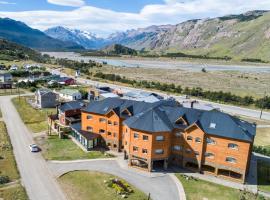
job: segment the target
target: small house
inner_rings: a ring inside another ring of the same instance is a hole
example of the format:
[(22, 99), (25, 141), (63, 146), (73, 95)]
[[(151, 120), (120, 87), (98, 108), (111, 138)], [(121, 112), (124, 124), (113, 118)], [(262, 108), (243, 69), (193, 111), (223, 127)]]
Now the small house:
[(18, 70), (18, 66), (16, 65), (12, 65), (10, 68), (11, 71), (17, 71)]
[(12, 84), (13, 78), (11, 74), (9, 73), (3, 73), (5, 74), (0, 74), (0, 89), (10, 89), (12, 88)]
[(59, 93), (59, 97), (62, 99), (70, 101), (79, 100), (83, 99), (82, 98), (82, 94), (77, 90), (73, 89), (62, 89), (64, 90), (60, 90)]
[(61, 77), (56, 81), (60, 84), (63, 85), (72, 85), (76, 84), (76, 82), (73, 78), (67, 77)]
[(51, 108), (56, 107), (57, 103), (57, 95), (52, 91), (48, 89), (40, 89), (36, 91), (35, 96), (35, 105), (39, 108)]

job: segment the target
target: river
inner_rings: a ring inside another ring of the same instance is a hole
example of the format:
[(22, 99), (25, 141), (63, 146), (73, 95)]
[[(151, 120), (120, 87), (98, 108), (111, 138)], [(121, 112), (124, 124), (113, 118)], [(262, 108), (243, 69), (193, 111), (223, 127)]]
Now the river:
[(105, 57), (94, 57), (82, 56), (78, 53), (70, 52), (42, 52), (47, 54), (56, 58), (65, 58), (78, 61), (82, 60), (87, 61), (91, 60), (102, 63), (105, 62), (109, 65), (120, 67), (134, 67), (151, 68), (174, 69), (179, 69), (189, 71), (201, 71), (204, 67), (208, 71), (239, 71), (243, 72), (262, 73), (270, 73), (270, 66), (257, 65), (228, 65), (216, 64), (196, 63), (178, 60), (161, 60), (157, 58), (139, 60), (139, 59), (126, 58), (124, 59), (117, 57), (103, 58)]

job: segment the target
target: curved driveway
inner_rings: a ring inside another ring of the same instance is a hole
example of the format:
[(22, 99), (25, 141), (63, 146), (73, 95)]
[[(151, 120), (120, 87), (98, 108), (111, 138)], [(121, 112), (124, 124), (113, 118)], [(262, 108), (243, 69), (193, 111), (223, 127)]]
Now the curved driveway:
[(140, 172), (134, 169), (129, 169), (121, 168), (116, 160), (109, 159), (111, 160), (96, 160), (80, 161), (76, 162), (72, 161), (70, 162), (66, 161), (60, 162), (62, 161), (53, 161), (49, 162), (49, 166), (56, 176), (58, 177), (66, 173), (71, 171), (82, 170), (88, 170), (109, 173), (124, 179), (131, 184), (142, 191), (147, 194), (151, 193), (151, 198), (154, 200), (179, 200), (179, 199), (183, 200), (186, 198), (183, 198), (184, 194), (182, 193), (180, 197), (177, 185), (176, 184), (169, 174), (157, 173), (151, 174), (144, 172)]

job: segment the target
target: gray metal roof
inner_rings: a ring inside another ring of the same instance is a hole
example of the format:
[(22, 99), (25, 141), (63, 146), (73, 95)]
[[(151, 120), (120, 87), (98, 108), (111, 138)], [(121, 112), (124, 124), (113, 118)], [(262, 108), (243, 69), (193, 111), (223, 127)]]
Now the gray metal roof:
[[(195, 123), (206, 133), (223, 137), (230, 138), (252, 142), (256, 133), (256, 125), (248, 123), (230, 115), (219, 111), (206, 111), (189, 108), (185, 108), (179, 105), (174, 101), (161, 101), (153, 103), (140, 102), (131, 100), (127, 100), (116, 98), (108, 98), (101, 101), (90, 103), (84, 110), (88, 112), (104, 115), (112, 110), (118, 114), (118, 116), (125, 119), (123, 123), (133, 129), (155, 133), (156, 132), (170, 132), (176, 128), (186, 128)], [(187, 125), (179, 124), (174, 123), (181, 117), (187, 122)], [(127, 110), (133, 115), (131, 116), (125, 115), (122, 111)]]
[(85, 107), (85, 102), (81, 101), (72, 101), (63, 103), (59, 106), (59, 110), (61, 110), (63, 112), (70, 110), (72, 110), (81, 109)]

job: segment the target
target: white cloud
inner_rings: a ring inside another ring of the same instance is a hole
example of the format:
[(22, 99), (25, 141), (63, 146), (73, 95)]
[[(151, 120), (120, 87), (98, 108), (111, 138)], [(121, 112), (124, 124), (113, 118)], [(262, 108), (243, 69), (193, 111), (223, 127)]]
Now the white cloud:
[(4, 1), (0, 1), (0, 4), (5, 5), (12, 5), (16, 4), (16, 3)]
[[(251, 0), (172, 0), (164, 0), (164, 4), (154, 4), (145, 6), (139, 13), (134, 13), (118, 12), (111, 10), (98, 8), (90, 6), (83, 6), (70, 11), (56, 11), (44, 10), (36, 11), (14, 12), (0, 12), (0, 17), (8, 17), (22, 21), (35, 28), (44, 30), (50, 27), (59, 25), (74, 28), (91, 31), (103, 36), (116, 31), (122, 31), (130, 29), (148, 26), (155, 24), (157, 25), (164, 24), (175, 24), (187, 20), (192, 19), (222, 16), (229, 14), (237, 14), (252, 10), (258, 10), (262, 9), (266, 10), (270, 10), (270, 0), (264, 0), (257, 1)], [(57, 0), (49, 0), (53, 2)], [(76, 0), (68, 0), (70, 2)], [(64, 0), (61, 1), (63, 4)]]
[(85, 4), (84, 0), (47, 0), (48, 2), (49, 3), (57, 5), (66, 6), (77, 7), (81, 7), (85, 5)]

